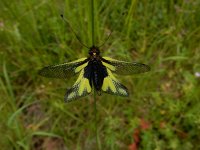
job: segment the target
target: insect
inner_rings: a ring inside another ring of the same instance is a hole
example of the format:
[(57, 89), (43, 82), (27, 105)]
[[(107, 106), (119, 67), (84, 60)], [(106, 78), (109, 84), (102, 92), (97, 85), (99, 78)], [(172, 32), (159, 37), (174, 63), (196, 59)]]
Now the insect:
[(91, 93), (92, 89), (96, 90), (98, 94), (105, 93), (126, 97), (129, 95), (127, 88), (117, 80), (114, 74), (125, 75), (137, 74), (146, 72), (151, 70), (149, 66), (141, 63), (133, 62), (129, 62), (116, 60), (109, 57), (101, 57), (99, 47), (93, 46), (89, 50), (89, 54), (87, 58), (82, 58), (75, 61), (70, 62), (57, 65), (53, 65), (45, 67), (39, 70), (39, 75), (46, 77), (53, 78), (69, 78), (77, 74), (79, 74), (78, 78), (72, 87), (68, 89), (64, 97), (65, 102), (69, 102), (80, 98), (85, 96)]

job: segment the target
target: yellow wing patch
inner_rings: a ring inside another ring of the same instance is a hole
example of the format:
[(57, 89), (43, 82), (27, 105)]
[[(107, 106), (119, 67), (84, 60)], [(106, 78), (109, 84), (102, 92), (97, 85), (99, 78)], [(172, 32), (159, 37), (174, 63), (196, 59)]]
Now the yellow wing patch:
[(92, 92), (91, 91), (91, 87), (89, 83), (89, 80), (87, 78), (83, 78), (80, 82), (79, 84), (79, 88), (78, 93), (80, 97), (83, 93), (85, 91), (88, 93)]
[(68, 89), (65, 95), (65, 100), (66, 102), (70, 102), (71, 101), (87, 95), (91, 93), (92, 88), (91, 87), (88, 79), (86, 78), (84, 78), (84, 69), (82, 69), (80, 73), (78, 78), (72, 87), (71, 89), (70, 87), (69, 91)]
[(127, 96), (129, 95), (126, 87), (119, 82), (114, 76), (109, 68), (107, 68), (108, 76), (104, 78), (103, 84), (102, 86), (102, 90), (103, 92), (115, 95), (123, 96)]
[(117, 70), (116, 69), (115, 67), (107, 63), (103, 62), (102, 63), (103, 65), (113, 71)]
[(115, 59), (108, 57), (103, 57), (104, 59), (112, 61), (115, 61)]
[(74, 63), (83, 61), (87, 58), (85, 57), (83, 58), (81, 58), (74, 61), (68, 63)]
[(116, 93), (116, 91), (117, 91), (115, 86), (111, 78), (110, 77), (106, 77), (105, 79), (104, 77), (104, 82), (102, 86), (102, 90), (105, 91), (109, 90), (109, 88), (112, 92)]
[(85, 63), (79, 66), (75, 69), (75, 73), (78, 73), (79, 72), (89, 64), (87, 63), (89, 62)]
[[(102, 64), (111, 70), (111, 71), (115, 71), (116, 70), (115, 66), (112, 65), (102, 61)], [(107, 60), (113, 61), (116, 60), (109, 57), (102, 57)]]

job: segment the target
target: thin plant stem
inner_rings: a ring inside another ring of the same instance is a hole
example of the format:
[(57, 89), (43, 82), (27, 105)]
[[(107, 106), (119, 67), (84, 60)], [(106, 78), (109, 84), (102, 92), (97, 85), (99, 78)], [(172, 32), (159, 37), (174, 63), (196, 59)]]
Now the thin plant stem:
[[(96, 139), (97, 149), (99, 150), (101, 149), (101, 145), (100, 144), (98, 132), (97, 125), (97, 102), (96, 95), (96, 91), (94, 88), (94, 107), (95, 121), (95, 129)], [(96, 45), (95, 44), (95, 38), (94, 23), (94, 0), (91, 0), (91, 19), (92, 33), (92, 46)]]
[(94, 88), (94, 107), (95, 121), (95, 129), (96, 139), (97, 149), (100, 150), (101, 150), (101, 145), (99, 140), (99, 136), (97, 126), (97, 100), (96, 95), (96, 91)]
[(95, 34), (94, 29), (94, 0), (91, 0), (91, 18), (92, 22), (91, 20), (92, 25), (91, 23), (92, 29), (92, 46), (96, 45), (95, 44), (95, 40), (94, 39), (95, 35), (93, 34)]

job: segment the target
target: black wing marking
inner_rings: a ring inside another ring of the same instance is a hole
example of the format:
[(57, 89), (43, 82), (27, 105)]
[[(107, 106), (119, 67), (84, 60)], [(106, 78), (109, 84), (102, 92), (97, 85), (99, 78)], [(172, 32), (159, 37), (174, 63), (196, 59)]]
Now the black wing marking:
[(150, 66), (140, 63), (134, 62), (128, 62), (116, 60), (108, 57), (102, 57), (103, 65), (104, 65), (108, 68), (114, 73), (122, 75), (124, 75), (137, 74), (146, 72), (150, 71)]
[(92, 89), (91, 87), (88, 79), (84, 77), (84, 69), (82, 69), (78, 78), (72, 87), (73, 88), (71, 88), (68, 90), (67, 91), (64, 98), (65, 102), (69, 102), (85, 96), (91, 93)]
[(38, 71), (38, 74), (45, 77), (52, 78), (68, 78), (76, 74), (82, 70), (86, 65), (87, 67), (88, 59), (86, 58), (80, 58), (82, 59), (78, 59), (78, 60), (67, 63), (60, 64), (56, 65), (53, 65), (45, 67)]

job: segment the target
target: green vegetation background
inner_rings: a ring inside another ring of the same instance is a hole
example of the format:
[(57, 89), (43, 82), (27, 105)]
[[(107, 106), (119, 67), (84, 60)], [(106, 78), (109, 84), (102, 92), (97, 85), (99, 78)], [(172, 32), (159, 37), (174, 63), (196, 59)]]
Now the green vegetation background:
[[(111, 37), (101, 49), (102, 55), (122, 60), (142, 62), (151, 66), (151, 72), (135, 76), (118, 76), (119, 80), (129, 89), (130, 98), (123, 98), (104, 94), (98, 97), (97, 109), (98, 137), (101, 149), (115, 150), (128, 149), (134, 150), (134, 145), (141, 150), (199, 150), (200, 132), (200, 78), (198, 74), (200, 70), (200, 0), (139, 0), (113, 0), (105, 1), (95, 0), (95, 37), (96, 45), (101, 44), (107, 37), (108, 33), (113, 32)], [(0, 7), (0, 133), (0, 146), (2, 150), (37, 150), (41, 149), (48, 150), (96, 149), (94, 128), (95, 124), (93, 101), (92, 95), (70, 103), (64, 103), (63, 99), (66, 89), (73, 85), (76, 78), (63, 80), (43, 78), (37, 74), (37, 70), (45, 66), (66, 62), (87, 56), (88, 49), (82, 47), (68, 27), (59, 16), (64, 14), (85, 45), (91, 46), (91, 12), (89, 0), (58, 0), (23, 0), (19, 1), (9, 0), (0, 0)], [(139, 137), (139, 144), (133, 135)]]

